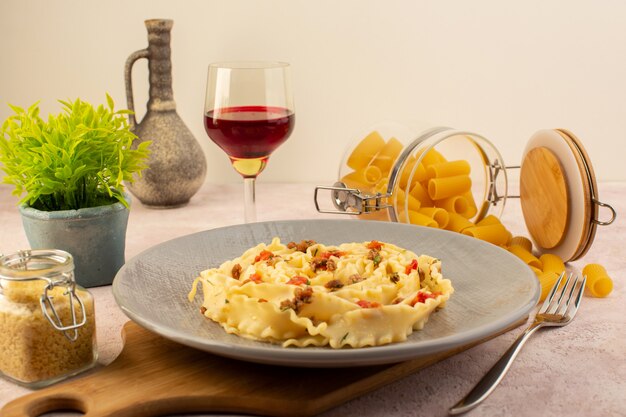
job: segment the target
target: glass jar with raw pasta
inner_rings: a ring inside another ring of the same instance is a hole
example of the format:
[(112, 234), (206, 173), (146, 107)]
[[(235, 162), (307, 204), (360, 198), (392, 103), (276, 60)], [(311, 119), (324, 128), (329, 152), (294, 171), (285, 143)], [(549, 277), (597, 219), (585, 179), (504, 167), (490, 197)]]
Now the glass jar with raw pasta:
[[(615, 219), (614, 209), (598, 200), (597, 186), (590, 161), (579, 139), (570, 132), (560, 129), (541, 130), (531, 137), (523, 154), (521, 166), (507, 166), (497, 148), (489, 139), (478, 133), (444, 127), (431, 128), (418, 133), (404, 126), (386, 123), (378, 125), (360, 134), (348, 147), (339, 168), (338, 181), (332, 186), (317, 186), (314, 197), (317, 210), (324, 213), (350, 214), (363, 219), (399, 222), (444, 229), (475, 237), (500, 246), (510, 246), (513, 236), (499, 220), (509, 198), (520, 198), (528, 231), (538, 250), (557, 254), (565, 260), (578, 259), (590, 248), (597, 226), (609, 224)], [(520, 195), (510, 196), (508, 169), (520, 169)], [(599, 207), (607, 207), (613, 215), (607, 222), (598, 220)], [(330, 191), (330, 202), (321, 200), (322, 191)], [(558, 196), (546, 202), (545, 195)], [(554, 225), (546, 231), (545, 223)]]
[(0, 345), (0, 375), (18, 384), (32, 388), (37, 388), (54, 383), (92, 367), (97, 359), (94, 306), (93, 298), (89, 292), (77, 285), (74, 280), (74, 264), (71, 254), (60, 250), (26, 250), (0, 257)]

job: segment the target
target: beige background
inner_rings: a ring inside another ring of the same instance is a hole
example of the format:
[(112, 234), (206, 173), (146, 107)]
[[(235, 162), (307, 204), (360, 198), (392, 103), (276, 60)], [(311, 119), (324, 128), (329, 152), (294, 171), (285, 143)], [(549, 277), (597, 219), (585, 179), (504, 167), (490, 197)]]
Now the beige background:
[[(175, 22), (172, 36), (174, 91), (179, 113), (202, 144), (208, 159), (208, 182), (217, 183), (240, 181), (222, 152), (207, 139), (201, 124), (207, 64), (220, 60), (282, 60), (292, 63), (298, 123), (292, 136), (274, 155), (260, 181), (309, 181), (326, 183), (334, 181), (346, 145), (368, 127), (380, 121), (397, 121), (424, 126), (444, 125), (481, 132), (496, 144), (508, 164), (517, 165), (527, 139), (539, 128), (566, 127), (582, 138), (600, 180), (626, 180), (624, 123), (626, 119), (626, 1), (469, 1), (315, 1), (293, 0), (251, 1), (149, 1), (1, 0), (0, 5), (0, 120), (10, 115), (6, 102), (26, 106), (40, 99), (43, 113), (59, 111), (56, 98), (81, 98), (97, 103), (104, 102), (105, 91), (111, 93), (119, 107), (125, 107), (123, 67), (129, 53), (147, 46), (144, 18), (172, 18)], [(145, 60), (138, 63), (134, 71), (136, 106), (142, 118), (147, 96), (147, 66)]]

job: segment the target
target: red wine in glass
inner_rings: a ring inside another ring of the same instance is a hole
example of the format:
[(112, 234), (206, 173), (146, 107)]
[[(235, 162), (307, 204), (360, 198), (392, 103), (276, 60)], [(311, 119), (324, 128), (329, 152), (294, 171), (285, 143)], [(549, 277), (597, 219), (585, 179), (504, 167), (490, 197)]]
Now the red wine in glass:
[(264, 168), (271, 153), (288, 138), (294, 126), (295, 114), (287, 108), (266, 106), (240, 106), (220, 108), (207, 112), (204, 117), (205, 129), (208, 135), (229, 157), (234, 168), (245, 178), (256, 177)]

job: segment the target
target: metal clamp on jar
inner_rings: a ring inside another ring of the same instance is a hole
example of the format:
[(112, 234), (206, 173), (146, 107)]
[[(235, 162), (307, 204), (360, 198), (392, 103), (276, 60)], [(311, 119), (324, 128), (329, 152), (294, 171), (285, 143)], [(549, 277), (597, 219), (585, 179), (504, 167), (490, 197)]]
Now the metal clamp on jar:
[[(573, 261), (583, 256), (591, 246), (598, 226), (611, 224), (616, 216), (615, 209), (599, 200), (597, 184), (589, 158), (580, 141), (571, 132), (561, 129), (539, 131), (532, 136), (523, 154), (521, 166), (507, 166), (497, 148), (485, 137), (477, 133), (444, 127), (438, 127), (423, 132), (416, 136), (403, 127), (388, 124), (377, 126), (350, 145), (339, 169), (339, 181), (332, 186), (316, 186), (314, 198), (318, 212), (356, 215), (362, 219), (384, 220), (436, 227), (459, 231), (479, 223), (489, 215), (501, 218), (507, 198), (519, 198), (529, 233), (539, 251), (556, 254), (566, 261)], [(507, 170), (520, 169), (520, 196), (509, 196)], [(329, 191), (332, 206), (320, 204), (320, 191)], [(599, 207), (609, 209), (611, 217), (604, 221), (599, 220)]]
[(24, 250), (11, 255), (0, 256), (0, 348), (0, 374), (13, 382), (32, 388), (37, 388), (51, 384), (88, 369), (95, 364), (97, 357), (94, 307), (93, 296), (75, 283), (73, 258), (69, 253), (59, 250)]

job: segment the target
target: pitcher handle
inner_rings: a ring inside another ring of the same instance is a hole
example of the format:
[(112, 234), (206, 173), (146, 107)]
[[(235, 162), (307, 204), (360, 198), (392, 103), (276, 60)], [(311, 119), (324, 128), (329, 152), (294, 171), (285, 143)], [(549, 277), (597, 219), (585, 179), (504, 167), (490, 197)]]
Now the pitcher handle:
[(135, 128), (137, 123), (136, 118), (134, 112), (134, 104), (132, 84), (132, 66), (138, 59), (145, 58), (149, 58), (149, 53), (148, 49), (142, 49), (131, 54), (127, 59), (125, 65), (125, 71), (124, 71), (126, 91), (128, 109), (132, 111), (132, 113), (128, 114), (129, 122), (131, 130)]

